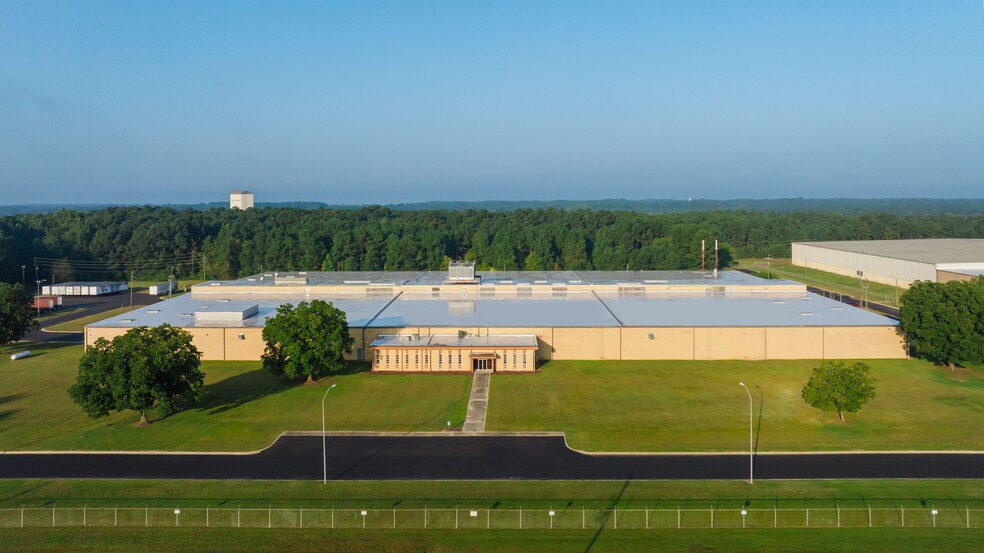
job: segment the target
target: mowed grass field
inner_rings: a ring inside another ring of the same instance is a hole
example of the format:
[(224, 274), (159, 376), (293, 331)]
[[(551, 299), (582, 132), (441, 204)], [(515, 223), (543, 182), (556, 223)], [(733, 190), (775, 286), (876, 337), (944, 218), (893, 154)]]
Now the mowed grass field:
[[(457, 427), (463, 422), (471, 382), (469, 376), (451, 375), (420, 376), (376, 375), (360, 370), (328, 378), (310, 386), (286, 381), (263, 370), (259, 362), (202, 362), (210, 393), (199, 405), (186, 405), (180, 412), (141, 428), (133, 427), (139, 416), (129, 411), (98, 420), (91, 419), (68, 397), (67, 390), (76, 378), (82, 345), (17, 344), (3, 349), (0, 361), (0, 450), (136, 450), (249, 451), (267, 446), (284, 430), (321, 430), (321, 399), (329, 385), (338, 384), (326, 400), (328, 430), (399, 431), (442, 430), (449, 419)], [(30, 358), (11, 362), (9, 353), (29, 349), (36, 355)]]
[[(915, 360), (870, 360), (878, 396), (841, 424), (835, 415), (808, 407), (799, 395), (816, 361), (644, 361), (552, 361), (535, 374), (493, 375), (486, 431), (565, 431), (571, 447), (588, 451), (746, 451), (748, 446), (748, 399), (737, 383), (743, 380), (753, 392), (756, 451), (865, 450), (981, 450), (984, 443), (984, 371), (977, 369), (948, 370)], [(130, 411), (94, 421), (69, 399), (66, 389), (74, 382), (82, 346), (19, 346), (5, 348), (0, 359), (0, 450), (134, 449), (139, 450), (248, 451), (265, 447), (285, 430), (321, 430), (321, 398), (330, 383), (338, 384), (327, 400), (327, 426), (330, 430), (411, 432), (443, 430), (449, 420), (456, 427), (463, 422), (471, 380), (467, 375), (374, 375), (359, 367), (309, 386), (284, 380), (263, 370), (258, 362), (202, 362), (210, 390), (205, 400), (141, 429), (133, 426), (138, 416)], [(34, 350), (37, 356), (15, 362), (8, 359), (11, 350)]]
[[(754, 258), (740, 259), (736, 268), (750, 270), (763, 278), (773, 278), (786, 279), (851, 296), (860, 299), (859, 281), (856, 277), (846, 276), (824, 271), (796, 266), (787, 258), (774, 258), (770, 260)], [(867, 300), (898, 307), (897, 299), (905, 289), (884, 284), (867, 281)]]
[[(980, 509), (984, 503), (984, 489), (975, 481), (850, 481), (740, 482), (662, 482), (656, 481), (600, 482), (533, 481), (519, 482), (333, 482), (327, 486), (317, 482), (124, 481), (0, 480), (0, 508), (73, 508), (84, 507), (215, 508), (398, 509), (441, 508), (518, 509), (637, 509), (646, 508), (734, 509), (742, 505), (752, 508), (904, 507), (915, 518), (931, 506), (947, 509)], [(686, 552), (762, 551), (917, 552), (938, 551), (944, 542), (948, 551), (979, 551), (984, 535), (982, 528), (806, 528), (616, 530), (609, 519), (604, 526), (590, 525), (584, 530), (471, 530), (392, 528), (347, 529), (247, 528), (101, 527), (0, 529), (0, 551), (240, 551), (390, 551), (405, 552), (600, 551), (625, 552), (673, 551)]]
[(753, 395), (756, 451), (865, 450), (984, 450), (984, 369), (947, 370), (918, 360), (867, 360), (877, 381), (877, 397), (855, 414), (846, 414), (846, 423), (838, 422), (836, 414), (823, 412), (805, 404), (800, 393), (817, 361), (550, 361), (534, 375), (496, 375), (492, 378), (486, 429), (502, 431), (563, 430), (571, 447), (591, 451), (748, 451), (748, 397), (738, 383), (743, 380)]

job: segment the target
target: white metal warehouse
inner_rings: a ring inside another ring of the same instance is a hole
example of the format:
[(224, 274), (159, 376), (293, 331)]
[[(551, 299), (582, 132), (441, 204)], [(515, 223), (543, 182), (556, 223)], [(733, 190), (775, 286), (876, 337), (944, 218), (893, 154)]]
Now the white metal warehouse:
[(941, 282), (952, 280), (966, 280), (984, 274), (984, 239), (914, 239), (910, 240), (874, 240), (854, 241), (792, 242), (792, 265), (817, 269), (843, 275), (861, 277), (867, 280), (900, 287), (906, 287), (918, 280)]

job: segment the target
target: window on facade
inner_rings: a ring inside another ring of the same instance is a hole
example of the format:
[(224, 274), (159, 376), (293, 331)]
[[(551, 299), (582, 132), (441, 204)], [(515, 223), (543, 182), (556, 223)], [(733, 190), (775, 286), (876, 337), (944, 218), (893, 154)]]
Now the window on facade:
[(385, 359), (387, 367), (390, 363), (390, 357), (388, 353), (387, 352)]
[(443, 360), (443, 354), (441, 353), (439, 353), (438, 364), (439, 367), (441, 367)]
[(380, 354), (378, 350), (375, 353), (375, 363), (378, 367), (380, 360)]
[(429, 354), (425, 353), (424, 356), (424, 362), (425, 366), (428, 365), (429, 361)]
[(406, 365), (409, 365), (409, 354), (407, 353), (405, 357), (405, 361)]
[(460, 352), (459, 351), (457, 359), (459, 368), (460, 367), (462, 363), (462, 356)]
[(395, 357), (396, 366), (400, 364), (400, 354), (396, 354)]
[(525, 350), (523, 353), (523, 368), (525, 369), (527, 365), (527, 353)]
[(415, 365), (419, 365), (419, 354), (417, 353), (415, 353), (415, 359), (414, 357)]

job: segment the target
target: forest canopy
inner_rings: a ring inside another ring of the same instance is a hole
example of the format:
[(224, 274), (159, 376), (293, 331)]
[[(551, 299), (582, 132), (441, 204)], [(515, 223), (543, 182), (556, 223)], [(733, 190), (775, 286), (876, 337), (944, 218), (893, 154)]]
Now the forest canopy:
[(711, 245), (716, 238), (722, 245), (721, 266), (738, 257), (789, 257), (789, 241), (984, 237), (984, 215), (907, 215), (873, 214), (849, 215), (825, 212), (773, 213), (741, 211), (653, 214), (619, 211), (528, 209), (500, 212), (480, 210), (449, 211), (443, 210), (402, 211), (377, 206), (353, 210), (283, 208), (194, 210), (144, 206), (0, 217), (0, 280), (14, 283), (34, 276), (34, 258), (39, 257), (39, 277), (53, 281), (125, 278), (133, 272), (138, 279), (164, 278), (173, 268), (178, 277), (231, 278), (267, 270), (440, 270), (452, 259), (473, 259), (480, 270), (699, 269), (701, 240), (708, 240), (708, 263), (713, 263)]

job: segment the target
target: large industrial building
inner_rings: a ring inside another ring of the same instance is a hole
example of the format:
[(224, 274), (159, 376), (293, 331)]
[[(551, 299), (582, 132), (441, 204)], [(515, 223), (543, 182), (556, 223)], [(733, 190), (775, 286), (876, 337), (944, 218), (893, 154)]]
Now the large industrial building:
[(449, 272), (331, 272), (267, 273), (232, 281), (209, 282), (194, 286), (189, 294), (86, 326), (85, 343), (122, 334), (131, 327), (169, 324), (189, 331), (205, 360), (256, 360), (264, 350), (262, 327), (280, 305), (321, 298), (345, 312), (355, 344), (350, 359), (368, 360), (379, 372), (460, 371), (487, 369), (498, 371), (532, 371), (545, 360), (769, 359), (900, 358), (907, 356), (893, 320), (807, 292), (801, 283), (761, 279), (739, 272), (599, 272), (490, 272), (478, 275), (468, 266), (453, 266)]
[(248, 191), (234, 191), (230, 193), (230, 209), (236, 209), (245, 210), (254, 207), (254, 197), (252, 193)]
[(941, 282), (953, 280), (968, 280), (984, 274), (984, 239), (916, 239), (912, 240), (876, 240), (854, 241), (792, 242), (792, 264), (864, 279), (903, 288), (918, 280)]

